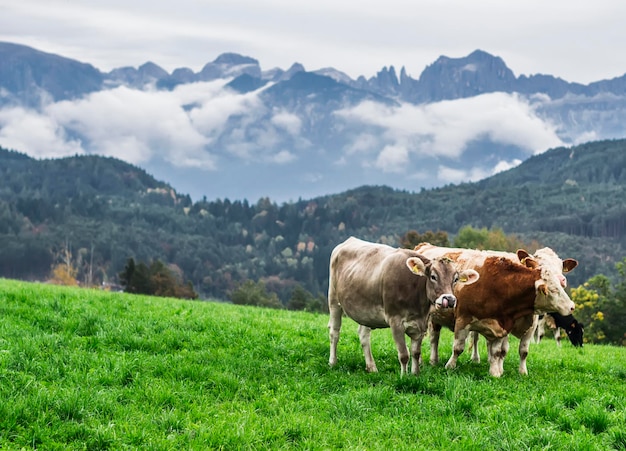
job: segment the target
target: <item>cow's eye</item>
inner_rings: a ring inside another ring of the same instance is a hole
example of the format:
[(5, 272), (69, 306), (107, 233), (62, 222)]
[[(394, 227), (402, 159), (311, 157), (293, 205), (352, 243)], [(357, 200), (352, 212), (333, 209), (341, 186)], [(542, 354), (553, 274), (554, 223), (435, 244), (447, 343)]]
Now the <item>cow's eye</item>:
[(437, 275), (435, 274), (431, 274), (430, 279), (434, 282), (438, 281), (437, 280)]
[(457, 273), (454, 277), (453, 282), (453, 284), (455, 284), (459, 281), (459, 277)]

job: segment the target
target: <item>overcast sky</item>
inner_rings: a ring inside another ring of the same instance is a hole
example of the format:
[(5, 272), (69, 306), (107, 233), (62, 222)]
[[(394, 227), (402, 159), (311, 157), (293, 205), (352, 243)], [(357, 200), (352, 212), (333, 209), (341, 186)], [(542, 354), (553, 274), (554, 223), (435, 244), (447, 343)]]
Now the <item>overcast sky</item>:
[(334, 67), (354, 78), (360, 75), (371, 77), (384, 66), (404, 67), (413, 78), (418, 78), (424, 68), (440, 56), (463, 57), (478, 48), (502, 58), (516, 76), (540, 73), (555, 75), (571, 82), (583, 83), (620, 76), (626, 73), (626, 53), (623, 46), (626, 41), (626, 0), (481, 0), (477, 1), (459, 0), (318, 0), (314, 1), (280, 0), (0, 0), (0, 40), (23, 44), (91, 64), (103, 71), (124, 66), (138, 66), (150, 60), (170, 72), (177, 67), (189, 67), (196, 72), (223, 52), (235, 52), (258, 59), (263, 71), (275, 67), (287, 69), (295, 62), (303, 64), (306, 70)]

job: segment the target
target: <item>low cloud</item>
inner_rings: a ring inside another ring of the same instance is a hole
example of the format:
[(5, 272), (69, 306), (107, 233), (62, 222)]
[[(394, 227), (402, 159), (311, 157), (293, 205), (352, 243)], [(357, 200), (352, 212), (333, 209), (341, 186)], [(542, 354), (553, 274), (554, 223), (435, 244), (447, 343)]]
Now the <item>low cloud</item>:
[[(115, 157), (134, 164), (146, 164), (157, 157), (177, 167), (190, 167), (208, 170), (217, 169), (218, 158), (206, 149), (221, 139), (227, 139), (224, 148), (240, 149), (234, 153), (246, 159), (261, 147), (279, 142), (275, 128), (247, 129), (266, 113), (255, 92), (239, 96), (223, 90), (224, 80), (210, 82), (182, 85), (171, 91), (144, 91), (123, 87), (95, 92), (79, 100), (50, 103), (39, 112), (21, 108), (5, 108), (0, 110), (0, 145), (18, 150), (37, 158), (53, 158), (81, 154), (96, 154)], [(235, 117), (242, 133), (233, 132), (224, 138), (223, 133), (231, 119)], [(297, 125), (285, 115), (278, 117), (278, 123), (294, 132)], [(248, 148), (244, 145), (250, 141), (250, 132), (257, 145)], [(287, 158), (282, 154), (276, 159), (282, 162)]]
[[(123, 87), (97, 92), (78, 100), (51, 103), (39, 111), (8, 107), (0, 110), (0, 145), (23, 152), (37, 158), (52, 158), (82, 154), (97, 154), (115, 157), (144, 167), (155, 161), (162, 160), (176, 167), (216, 171), (229, 159), (250, 165), (257, 163), (283, 165), (299, 160), (313, 146), (302, 133), (304, 119), (284, 109), (270, 110), (258, 95), (262, 90), (241, 94), (223, 89), (227, 79), (181, 85), (170, 91), (140, 90)], [(320, 158), (327, 158), (338, 166), (374, 171), (412, 186), (418, 183), (455, 183), (480, 179), (520, 164), (519, 156), (492, 156), (489, 161), (475, 161), (465, 155), (472, 143), (485, 139), (523, 149), (530, 155), (562, 144), (553, 125), (538, 116), (537, 111), (551, 100), (536, 97), (530, 102), (519, 96), (500, 93), (492, 93), (472, 98), (421, 105), (404, 104), (391, 106), (368, 101), (337, 112), (337, 127), (351, 137), (339, 151), (330, 147), (319, 149)], [(455, 163), (463, 160), (461, 170)]]
[(290, 134), (295, 136), (299, 134), (301, 129), (302, 122), (300, 118), (293, 114), (289, 113), (285, 111), (281, 111), (273, 115), (271, 119), (271, 123), (277, 127), (282, 129), (286, 131)]
[(473, 168), (466, 170), (457, 169), (444, 166), (440, 166), (437, 173), (437, 178), (445, 184), (451, 184), (476, 181), (483, 179), (491, 175), (490, 172), (480, 168)]
[[(538, 117), (530, 103), (518, 95), (502, 93), (492, 93), (470, 98), (422, 105), (404, 104), (397, 106), (384, 105), (369, 101), (364, 102), (353, 108), (341, 110), (335, 114), (349, 122), (381, 130), (381, 134), (386, 146), (405, 147), (410, 154), (439, 158), (448, 158), (457, 159), (464, 153), (469, 143), (485, 137), (496, 143), (518, 146), (530, 154), (546, 150), (563, 144), (557, 135), (555, 126)], [(377, 157), (376, 164), (381, 167), (389, 167), (383, 160), (389, 155), (391, 166), (397, 158), (397, 152), (387, 152), (383, 150)], [(343, 150), (347, 155), (354, 154), (356, 149), (366, 148), (361, 141), (356, 140)]]
[(0, 145), (26, 153), (35, 158), (57, 158), (86, 153), (79, 140), (68, 138), (64, 128), (49, 116), (21, 108), (5, 108), (0, 110)]

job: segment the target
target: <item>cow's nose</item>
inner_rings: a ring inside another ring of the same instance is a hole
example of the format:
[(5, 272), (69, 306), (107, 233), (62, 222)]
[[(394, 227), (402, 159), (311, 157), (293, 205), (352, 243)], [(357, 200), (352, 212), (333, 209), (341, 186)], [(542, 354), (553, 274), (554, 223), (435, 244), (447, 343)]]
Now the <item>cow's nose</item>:
[(456, 297), (452, 295), (444, 295), (443, 297), (444, 301), (447, 301), (447, 306), (450, 308), (454, 308), (456, 304)]

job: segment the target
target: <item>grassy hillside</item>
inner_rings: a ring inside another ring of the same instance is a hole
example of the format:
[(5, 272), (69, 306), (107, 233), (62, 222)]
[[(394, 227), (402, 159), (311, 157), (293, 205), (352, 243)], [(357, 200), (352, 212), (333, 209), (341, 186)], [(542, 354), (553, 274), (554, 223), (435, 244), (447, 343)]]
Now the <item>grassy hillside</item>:
[[(400, 378), (396, 352), (388, 330), (373, 332), (373, 349), (380, 373), (366, 374), (354, 322), (346, 320), (339, 346), (337, 367), (329, 369), (326, 315), (260, 309), (213, 302), (185, 301), (51, 286), (0, 279), (0, 448), (5, 449), (350, 449), (583, 449), (590, 450), (626, 449), (626, 348), (586, 345), (581, 351), (565, 343), (560, 350), (551, 339), (531, 347), (528, 378), (518, 375), (514, 339), (502, 379), (489, 378), (484, 347), (480, 366), (470, 363), (468, 354), (461, 357), (457, 371), (425, 365), (420, 376)], [(442, 339), (442, 353), (450, 353), (449, 332)], [(427, 342), (423, 347), (428, 361)]]

